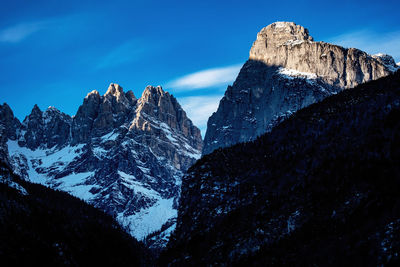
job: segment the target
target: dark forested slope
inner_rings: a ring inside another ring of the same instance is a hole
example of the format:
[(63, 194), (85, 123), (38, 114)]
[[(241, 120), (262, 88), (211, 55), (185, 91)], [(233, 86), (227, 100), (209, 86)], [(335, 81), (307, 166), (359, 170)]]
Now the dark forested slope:
[(44, 186), (23, 181), (11, 173), (10, 169), (5, 163), (1, 161), (0, 174), (3, 181), (7, 180), (18, 189), (13, 188), (5, 183), (0, 183), (0, 265), (5, 266), (63, 266), (67, 265), (78, 266), (144, 266), (149, 264), (150, 255), (143, 245), (131, 237), (121, 229), (117, 222), (103, 212), (64, 192), (52, 190)]
[(162, 263), (183, 264), (236, 264), (251, 263), (257, 265), (359, 265), (399, 264), (400, 238), (400, 71), (392, 75), (342, 92), (301, 110), (275, 128), (268, 134), (262, 136), (253, 142), (239, 144), (229, 148), (217, 150), (198, 161), (183, 179), (181, 200), (179, 209), (177, 228), (167, 251), (161, 258)]

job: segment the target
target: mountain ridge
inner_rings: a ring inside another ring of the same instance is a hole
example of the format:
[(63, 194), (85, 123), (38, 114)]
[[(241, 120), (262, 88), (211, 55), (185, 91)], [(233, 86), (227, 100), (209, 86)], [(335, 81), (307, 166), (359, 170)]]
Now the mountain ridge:
[[(112, 82), (104, 95), (100, 95), (97, 91), (88, 92), (75, 116), (70, 116), (51, 106), (43, 112), (36, 104), (21, 124), (14, 116), (11, 109), (6, 103), (0, 107), (1, 118), (0, 123), (6, 133), (3, 137), (3, 148), (15, 172), (24, 179), (68, 192), (101, 209), (111, 215), (130, 233), (138, 239), (143, 239), (147, 234), (159, 230), (163, 224), (174, 219), (180, 192), (180, 180), (184, 172), (201, 154), (202, 142), (199, 129), (188, 119), (185, 112), (175, 98), (160, 87), (147, 86), (140, 99), (136, 99), (132, 91), (124, 92), (121, 86)], [(164, 236), (162, 246), (167, 241)], [(158, 215), (150, 220), (154, 214)]]

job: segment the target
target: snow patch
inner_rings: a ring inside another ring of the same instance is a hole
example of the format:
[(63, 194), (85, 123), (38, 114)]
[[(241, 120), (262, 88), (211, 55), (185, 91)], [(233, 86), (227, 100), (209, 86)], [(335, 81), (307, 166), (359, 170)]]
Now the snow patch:
[(186, 143), (184, 143), (184, 147), (188, 150), (181, 151), (183, 150), (178, 151), (182, 154), (184, 154), (197, 160), (201, 158), (201, 151), (193, 149), (191, 146)]
[[(158, 121), (158, 120), (149, 116), (144, 116), (152, 122), (152, 126), (154, 127), (162, 130), (169, 141), (177, 148), (177, 153), (182, 154), (195, 159), (199, 159), (201, 156), (201, 151), (197, 150), (189, 145), (187, 139), (184, 137), (176, 134), (166, 123)], [(186, 149), (182, 149), (182, 144), (183, 146)]]
[(288, 41), (284, 43), (284, 45), (288, 45), (293, 46), (301, 44), (305, 42), (304, 40), (288, 40)]
[[(16, 141), (8, 140), (7, 144), (10, 156), (13, 161), (24, 162), (26, 159), (27, 167), (27, 172), (29, 181), (44, 185), (70, 193), (70, 194), (87, 201), (95, 197), (89, 191), (95, 186), (85, 184), (86, 180), (91, 177), (94, 173), (90, 172), (82, 173), (74, 173), (58, 179), (54, 179), (46, 173), (60, 171), (82, 153), (83, 144), (75, 146), (68, 146), (58, 150), (54, 148), (50, 149), (41, 149), (31, 150), (25, 147), (20, 147)], [(18, 169), (18, 167), (14, 163), (14, 168)]]
[(102, 159), (105, 155), (107, 152), (108, 151), (101, 147), (94, 147), (92, 151), (93, 151), (94, 154), (97, 158)]
[(132, 215), (125, 215), (124, 212), (118, 213), (117, 220), (122, 226), (130, 232), (130, 234), (139, 240), (143, 240), (148, 235), (153, 232), (160, 230), (164, 223), (169, 220), (177, 217), (177, 210), (173, 208), (174, 198), (167, 199), (163, 199), (158, 192), (147, 187), (139, 181), (137, 181), (135, 176), (126, 173), (121, 171), (117, 171), (122, 180), (124, 185), (131, 189), (136, 193), (152, 199), (156, 202), (150, 207), (143, 208), (138, 212)]
[(74, 173), (64, 177), (56, 180), (59, 183), (55, 188), (69, 193), (74, 196), (86, 201), (93, 199), (96, 196), (89, 191), (95, 187), (95, 186), (87, 184), (85, 184), (87, 180), (93, 176), (95, 172), (85, 172), (83, 173)]
[(146, 187), (142, 182), (137, 181), (135, 176), (127, 174), (121, 171), (117, 171), (123, 181), (123, 184), (134, 191), (136, 194), (139, 193), (150, 198), (155, 199), (161, 199), (161, 197), (157, 191), (151, 189)]
[(147, 235), (153, 232), (160, 230), (162, 226), (165, 222), (169, 220), (177, 217), (177, 210), (173, 208), (174, 198), (168, 199), (160, 199), (151, 207), (142, 209), (137, 213), (133, 215), (125, 216), (124, 213), (120, 213), (117, 215), (117, 219), (123, 227), (125, 227), (130, 233), (133, 236), (139, 240), (143, 240)]
[(8, 140), (7, 144), (10, 156), (16, 155), (17, 154), (21, 154), (31, 159), (35, 159), (41, 162), (40, 167), (48, 168), (49, 167), (54, 167), (54, 163), (67, 163), (72, 161), (75, 157), (79, 156), (84, 145), (82, 144), (75, 146), (67, 146), (63, 148), (59, 149), (55, 148), (49, 149), (40, 149), (32, 150), (28, 148), (19, 146), (17, 141)]
[(299, 209), (298, 211), (297, 209), (296, 211), (292, 213), (289, 217), (287, 221), (287, 233), (289, 233), (295, 230), (296, 229), (296, 225), (297, 217), (299, 217), (300, 213)]
[(287, 24), (286, 22), (276, 22), (272, 24), (276, 27), (274, 28), (285, 28)]
[(164, 132), (166, 135), (166, 136), (171, 142), (176, 144), (177, 142), (177, 141), (172, 135), (171, 129), (166, 123), (160, 122), (159, 124), (161, 128)]
[(282, 75), (287, 77), (289, 79), (299, 78), (312, 79), (317, 79), (317, 75), (315, 73), (301, 72), (293, 69), (289, 69), (281, 67), (281, 68), (278, 69), (278, 73)]
[(111, 131), (111, 132), (107, 134), (102, 136), (101, 138), (102, 142), (109, 141), (115, 141), (117, 139), (118, 135), (118, 134), (113, 131)]

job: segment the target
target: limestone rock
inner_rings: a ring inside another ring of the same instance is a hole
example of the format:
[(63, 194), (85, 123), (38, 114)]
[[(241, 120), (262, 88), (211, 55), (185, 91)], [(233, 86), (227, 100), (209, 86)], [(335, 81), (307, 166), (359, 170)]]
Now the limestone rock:
[(326, 97), (365, 82), (383, 77), (398, 69), (391, 57), (386, 55), (372, 56), (360, 50), (353, 48), (347, 48), (323, 42), (315, 42), (306, 28), (291, 22), (276, 22), (264, 28), (259, 32), (250, 52), (249, 60), (245, 63), (233, 85), (228, 87), (216, 113), (209, 118), (204, 143), (203, 154), (208, 154), (217, 148), (230, 146), (239, 142), (249, 141), (270, 130), (279, 122), (297, 110), (301, 108), (321, 100)]
[(70, 131), (72, 119), (69, 115), (61, 112), (54, 107), (50, 107), (46, 110), (43, 113), (36, 104), (32, 110), (30, 115), (25, 118), (22, 124), (18, 138), (19, 144), (33, 150), (40, 147), (45, 148), (50, 148), (55, 146), (62, 147), (70, 140)]
[(9, 166), (9, 159), (7, 143), (8, 139), (12, 139), (15, 140), (17, 136), (17, 129), (19, 129), (21, 125), (17, 118), (15, 118), (13, 113), (10, 107), (5, 103), (2, 105), (0, 105), (0, 161)]
[[(89, 92), (73, 118), (52, 107), (43, 112), (35, 105), (30, 115), (26, 117), (22, 125), (14, 117), (11, 110), (6, 104), (0, 107), (0, 129), (1, 137), (0, 156), (10, 154), (10, 160), (16, 173), (26, 179), (68, 192), (105, 211), (115, 217), (126, 230), (140, 240), (152, 232), (160, 230), (164, 223), (175, 221), (180, 193), (181, 176), (201, 155), (202, 141), (199, 128), (195, 127), (174, 97), (160, 87), (147, 87), (138, 101), (132, 91), (124, 92), (120, 85), (112, 83), (105, 94), (101, 95), (96, 91)], [(162, 244), (166, 242), (164, 238), (156, 244)]]
[(91, 130), (93, 126), (93, 122), (97, 116), (98, 112), (98, 108), (100, 104), (100, 96), (98, 91), (94, 90), (88, 94), (85, 98), (83, 104), (79, 108), (73, 120), (72, 127), (72, 135), (73, 143), (75, 144), (88, 141), (91, 134)]
[(174, 97), (160, 87), (147, 86), (138, 102), (136, 109), (136, 115), (129, 128), (134, 139), (151, 147), (153, 152), (162, 157), (173, 159), (174, 166), (179, 169), (186, 170), (195, 162), (186, 156), (193, 155), (197, 159), (196, 153), (202, 149), (202, 141), (200, 131), (187, 117), (185, 112)]
[(4, 126), (4, 132), (1, 137), (6, 137), (15, 140), (17, 137), (17, 130), (21, 125), (18, 119), (14, 117), (14, 115), (10, 107), (5, 103), (2, 105), (0, 105), (0, 124)]

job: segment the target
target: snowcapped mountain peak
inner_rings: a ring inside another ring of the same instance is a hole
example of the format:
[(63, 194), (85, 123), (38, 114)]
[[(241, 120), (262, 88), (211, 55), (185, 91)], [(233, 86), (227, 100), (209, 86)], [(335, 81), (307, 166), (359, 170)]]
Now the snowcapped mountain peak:
[(201, 156), (202, 141), (199, 129), (192, 123), (175, 98), (160, 87), (147, 87), (138, 101), (132, 91), (124, 92), (120, 85), (112, 83), (103, 97), (95, 89), (86, 96), (74, 117), (69, 116), (52, 107), (43, 112), (36, 106), (21, 126), (7, 105), (0, 106), (0, 132), (4, 133), (14, 170), (26, 179), (68, 192), (113, 215), (131, 234), (140, 239), (152, 232), (159, 230), (164, 223), (173, 223), (175, 216), (182, 174)]

